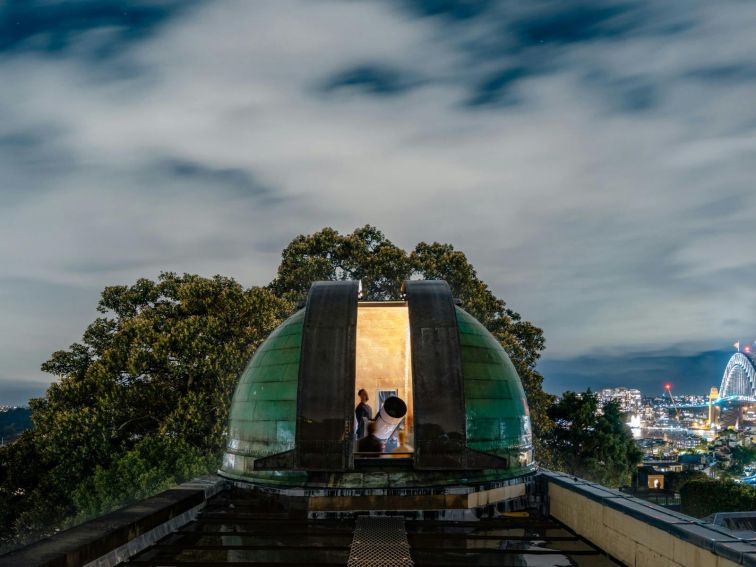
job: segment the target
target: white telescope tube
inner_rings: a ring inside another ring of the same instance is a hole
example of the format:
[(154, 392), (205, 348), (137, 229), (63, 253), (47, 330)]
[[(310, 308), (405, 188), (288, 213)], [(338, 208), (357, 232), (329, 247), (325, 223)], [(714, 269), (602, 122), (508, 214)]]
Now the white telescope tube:
[(374, 420), (377, 426), (375, 436), (384, 441), (388, 439), (393, 433), (407, 413), (407, 407), (405, 402), (396, 396), (390, 396), (384, 402), (379, 413)]

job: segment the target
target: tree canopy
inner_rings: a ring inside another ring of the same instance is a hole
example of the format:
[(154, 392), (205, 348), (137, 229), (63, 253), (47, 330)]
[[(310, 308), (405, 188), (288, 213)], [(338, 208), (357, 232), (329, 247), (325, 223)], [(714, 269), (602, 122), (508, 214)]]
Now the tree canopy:
[(632, 434), (625, 423), (617, 401), (612, 401), (604, 404), (600, 412), (597, 396), (588, 390), (583, 393), (565, 392), (560, 400), (549, 408), (548, 415), (554, 423), (553, 427), (545, 436), (543, 441), (553, 460), (555, 467), (580, 477), (595, 481), (608, 486), (617, 487), (630, 484), (632, 472), (641, 460), (642, 454), (633, 441)]
[(544, 346), (543, 332), (506, 306), (479, 277), (465, 255), (449, 244), (420, 243), (409, 253), (393, 244), (377, 229), (367, 225), (343, 236), (331, 228), (294, 238), (283, 251), (276, 277), (268, 286), (246, 288), (230, 278), (162, 273), (156, 281), (141, 278), (133, 284), (106, 287), (97, 307), (101, 315), (86, 328), (81, 341), (53, 354), (41, 367), (58, 378), (43, 398), (31, 401), (33, 427), (11, 445), (0, 449), (0, 531), (8, 542), (24, 534), (43, 532), (105, 511), (217, 466), (224, 444), (229, 405), (238, 375), (261, 341), (291, 313), (315, 280), (361, 279), (368, 299), (398, 299), (403, 281), (412, 278), (445, 279), (466, 308), (493, 333), (507, 350), (523, 381), (537, 438), (549, 429), (547, 410), (552, 398), (542, 391), (542, 378), (534, 368)]
[(728, 512), (751, 511), (756, 509), (756, 487), (750, 485), (727, 480), (698, 479), (687, 482), (680, 488), (681, 504), (681, 512), (700, 518), (719, 512)]

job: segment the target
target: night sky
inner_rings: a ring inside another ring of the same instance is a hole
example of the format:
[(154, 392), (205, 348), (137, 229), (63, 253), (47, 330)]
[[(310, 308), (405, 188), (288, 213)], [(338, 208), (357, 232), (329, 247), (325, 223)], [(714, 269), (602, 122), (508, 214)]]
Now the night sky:
[(549, 391), (626, 384), (654, 394), (666, 380), (679, 392), (705, 393), (719, 381), (734, 340), (755, 340), (756, 219), (756, 11), (749, 1), (708, 2), (439, 0), (109, 1), (92, 2), (0, 1), (0, 403), (19, 403), (42, 392), (51, 379), (38, 369), (51, 352), (75, 342), (93, 317), (101, 288), (169, 271), (231, 275), (247, 286), (271, 281), (283, 246), (295, 236), (331, 226), (345, 233), (370, 222), (408, 250), (421, 241), (450, 242), (467, 254), (481, 277), (514, 309), (544, 329), (547, 345), (541, 367)]

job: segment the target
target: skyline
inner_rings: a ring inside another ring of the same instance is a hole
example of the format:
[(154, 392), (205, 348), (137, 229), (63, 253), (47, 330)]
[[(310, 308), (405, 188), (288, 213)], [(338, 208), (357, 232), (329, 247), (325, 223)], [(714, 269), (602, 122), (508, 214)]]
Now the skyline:
[(52, 380), (38, 369), (50, 354), (80, 339), (105, 285), (128, 284), (164, 270), (234, 277), (245, 286), (266, 284), (273, 278), (281, 250), (294, 236), (332, 226), (343, 233), (370, 222), (405, 249), (422, 240), (448, 242), (464, 252), (497, 296), (545, 332), (546, 348), (541, 368), (550, 392), (577, 383), (593, 384), (609, 370), (608, 386), (645, 368), (704, 380), (720, 354), (737, 338), (750, 336), (756, 303), (749, 285), (756, 274), (756, 253), (747, 244), (756, 234), (752, 181), (756, 175), (756, 71), (752, 61), (756, 13), (739, 2), (690, 2), (685, 12), (649, 1), (557, 3), (391, 1), (147, 2), (120, 0), (114, 2), (4, 3), (0, 13), (0, 169), (0, 396)]

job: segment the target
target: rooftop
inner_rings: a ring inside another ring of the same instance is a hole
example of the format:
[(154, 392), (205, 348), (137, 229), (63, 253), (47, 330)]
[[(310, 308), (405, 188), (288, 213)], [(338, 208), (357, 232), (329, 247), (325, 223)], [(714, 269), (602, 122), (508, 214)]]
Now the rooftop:
[[(0, 566), (52, 567), (57, 566), (178, 566), (208, 567), (212, 565), (260, 566), (323, 565), (508, 565), (600, 567), (614, 565), (668, 567), (715, 567), (756, 566), (756, 532), (740, 529), (736, 531), (659, 507), (611, 489), (559, 473), (543, 471), (532, 477), (523, 509), (513, 512), (493, 501), (491, 492), (476, 491), (451, 502), (449, 510), (385, 510), (312, 513), (307, 510), (308, 490), (296, 489), (284, 494), (238, 486), (217, 477), (202, 478), (74, 528), (0, 558)], [(454, 519), (461, 512), (473, 512), (472, 519)], [(380, 550), (389, 551), (388, 560), (380, 563)], [(331, 491), (333, 497), (339, 498), (339, 491)], [(392, 544), (387, 547), (380, 544), (387, 540)]]
[[(360, 542), (376, 532), (379, 539), (387, 539), (390, 534), (380, 523), (381, 518), (362, 516), (339, 519), (313, 520), (291, 511), (278, 510), (258, 494), (236, 489), (214, 497), (197, 519), (136, 556), (125, 565), (152, 567), (230, 565), (313, 565), (342, 566), (355, 563), (357, 550), (350, 554), (356, 543), (356, 525), (363, 523)], [(475, 521), (404, 520), (401, 516), (392, 528), (407, 539), (408, 552), (393, 557), (391, 565), (413, 564), (417, 566), (524, 565), (554, 566), (581, 565), (596, 567), (618, 565), (599, 550), (555, 520), (532, 510), (514, 517), (501, 516), (494, 519)], [(363, 565), (374, 565), (381, 553), (362, 555)], [(392, 551), (397, 552), (402, 546), (394, 545)]]

